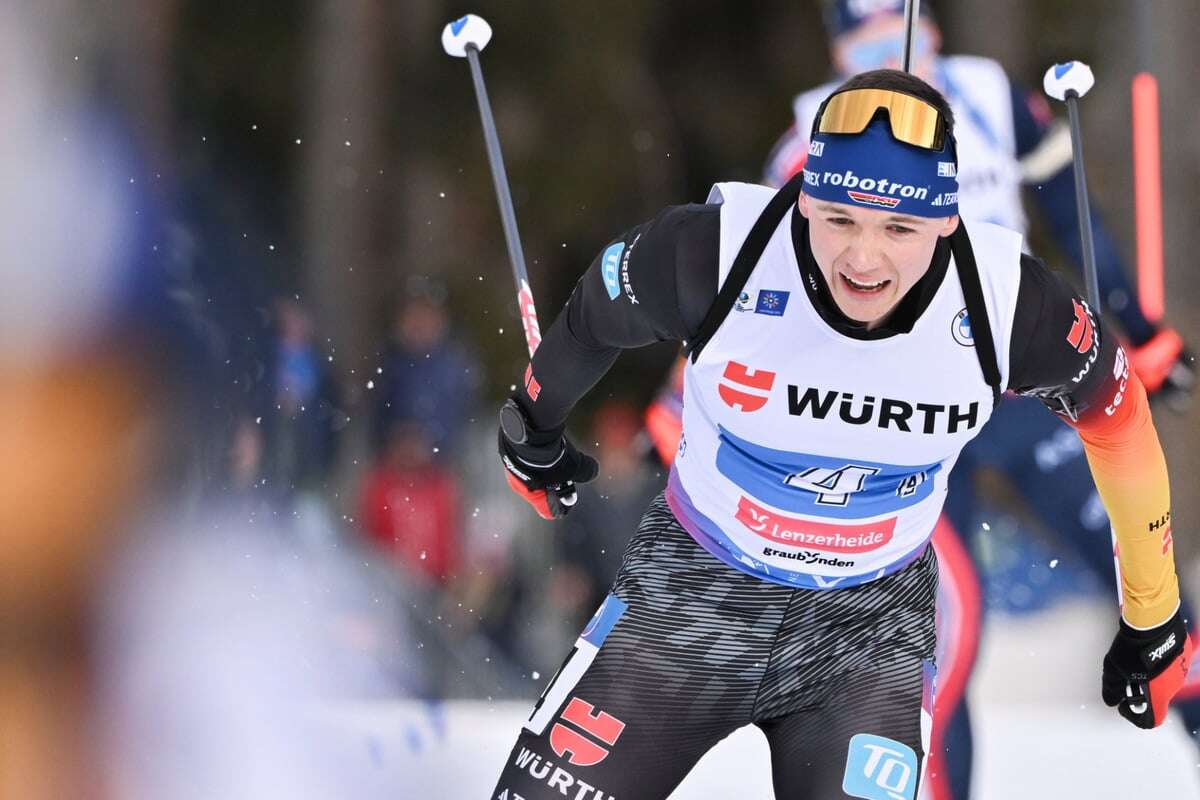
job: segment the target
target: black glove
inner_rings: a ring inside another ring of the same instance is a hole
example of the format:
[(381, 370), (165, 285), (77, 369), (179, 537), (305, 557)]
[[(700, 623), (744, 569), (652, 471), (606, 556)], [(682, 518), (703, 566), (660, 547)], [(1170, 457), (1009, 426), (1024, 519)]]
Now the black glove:
[(1164, 403), (1172, 410), (1181, 413), (1188, 411), (1196, 384), (1196, 362), (1177, 332), (1171, 328), (1164, 328), (1148, 341), (1130, 351), (1131, 363), (1152, 401)]
[(1169, 408), (1178, 413), (1186, 413), (1191, 406), (1193, 393), (1196, 387), (1196, 359), (1187, 349), (1182, 349), (1178, 359), (1166, 377), (1159, 393)]
[(1102, 697), (1107, 706), (1117, 706), (1120, 714), (1138, 727), (1147, 729), (1159, 726), (1166, 717), (1169, 702), (1184, 684), (1190, 664), (1192, 648), (1180, 610), (1171, 619), (1156, 628), (1144, 631), (1133, 628), (1121, 620), (1119, 630), (1103, 662)]
[(512, 398), (502, 406), (500, 414), (499, 451), (510, 487), (547, 520), (563, 517), (578, 500), (574, 484), (592, 481), (598, 475), (598, 464), (592, 457), (579, 452), (563, 434), (562, 428), (550, 431), (535, 431), (522, 409)]

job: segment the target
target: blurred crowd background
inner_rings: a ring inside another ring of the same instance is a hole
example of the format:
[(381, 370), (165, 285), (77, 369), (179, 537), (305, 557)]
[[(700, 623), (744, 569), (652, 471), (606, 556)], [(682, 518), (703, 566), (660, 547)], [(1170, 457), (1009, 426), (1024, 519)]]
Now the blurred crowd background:
[[(146, 681), (199, 707), (198, 684), (249, 718), (283, 712), (282, 676), (345, 698), (533, 698), (605, 591), (642, 509), (664, 480), (643, 430), (643, 410), (667, 374), (675, 351), (664, 346), (626, 354), (571, 419), (574, 438), (597, 454), (603, 471), (569, 519), (546, 524), (508, 492), (495, 452), (495, 412), (528, 360), (467, 66), (441, 52), (441, 26), (468, 10), (488, 18), (496, 34), (483, 59), (543, 329), (605, 241), (669, 204), (702, 201), (714, 180), (758, 180), (769, 147), (791, 121), (791, 96), (830, 77), (826, 40), (816, 0), (587, 3), (482, 1), (470, 8), (434, 0), (202, 3), (189, 0), (31, 0), (0, 8), (0, 224), (5, 300), (0, 303), (0, 428), (7, 432), (0, 492), (0, 733), (47, 730), (89, 752), (180, 731), (145, 694)], [(1142, 57), (1161, 80), (1168, 317), (1190, 344), (1200, 343), (1200, 227), (1200, 117), (1195, 113), (1200, 5), (1156, 0), (1149, 30), (1130, 1), (943, 0), (936, 4), (947, 51), (991, 56), (1033, 88), (1049, 64), (1076, 57), (1092, 64), (1098, 84), (1082, 105), (1089, 182), (1096, 203), (1133, 262), (1129, 81)], [(1110, 602), (1109, 589), (1063, 569), (1051, 583), (1037, 544), (1006, 536), (1003, 488), (985, 558), (988, 606), (1021, 614), (1080, 591)], [(1184, 582), (1197, 589), (1200, 433), (1197, 412), (1157, 417), (1172, 472), (1177, 554)], [(40, 762), (34, 735), (0, 753), (0, 796), (38, 797), (16, 774), (71, 785), (71, 771), (3, 769)], [(163, 785), (168, 769), (133, 758), (120, 763), (114, 785)], [(252, 670), (213, 674), (205, 659), (241, 647)], [(94, 738), (81, 718), (119, 733)], [(1035, 225), (1034, 246), (1056, 259)]]

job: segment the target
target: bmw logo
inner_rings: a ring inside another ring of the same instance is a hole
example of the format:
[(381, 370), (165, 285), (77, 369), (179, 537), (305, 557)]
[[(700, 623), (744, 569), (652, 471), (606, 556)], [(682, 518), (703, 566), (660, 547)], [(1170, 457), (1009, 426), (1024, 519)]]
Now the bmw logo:
[(951, 332), (954, 339), (957, 343), (965, 347), (974, 347), (974, 341), (967, 309), (963, 308), (955, 317), (952, 324)]

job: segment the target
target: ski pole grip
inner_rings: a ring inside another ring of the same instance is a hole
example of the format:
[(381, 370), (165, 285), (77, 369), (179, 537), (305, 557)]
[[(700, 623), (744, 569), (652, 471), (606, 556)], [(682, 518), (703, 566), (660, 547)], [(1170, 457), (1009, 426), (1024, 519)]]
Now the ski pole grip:
[(1095, 82), (1093, 72), (1087, 64), (1077, 61), (1071, 61), (1061, 64), (1055, 64), (1046, 71), (1043, 81), (1044, 90), (1050, 96), (1061, 101), (1066, 101), (1070, 96), (1083, 97), (1093, 86)]
[(466, 57), (468, 47), (472, 47), (478, 51), (482, 51), (490, 41), (492, 34), (492, 27), (482, 18), (473, 14), (469, 14), (447, 24), (443, 30), (442, 37), (442, 44), (446, 53), (455, 57)]

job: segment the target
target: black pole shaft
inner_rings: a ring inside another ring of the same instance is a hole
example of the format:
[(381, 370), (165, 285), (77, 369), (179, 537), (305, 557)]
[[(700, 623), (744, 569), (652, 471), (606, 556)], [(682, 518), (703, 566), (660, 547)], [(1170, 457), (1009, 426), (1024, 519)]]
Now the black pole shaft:
[(1088, 195), (1082, 148), (1082, 139), (1078, 107), (1078, 94), (1073, 91), (1068, 91), (1065, 98), (1068, 110), (1072, 146), (1074, 179), (1077, 213), (1079, 219), (1086, 289), (1089, 302), (1098, 316), (1101, 312), (1101, 306), (1089, 199)]
[[(1087, 296), (1094, 315), (1098, 318), (1102, 310), (1101, 306), (1092, 227), (1082, 148), (1082, 139), (1078, 107), (1079, 96), (1074, 90), (1068, 90), (1064, 98), (1067, 105), (1072, 143), (1073, 166), (1077, 213), (1079, 219), (1085, 281)], [(1116, 531), (1110, 527), (1110, 534), (1114, 547), (1114, 564), (1116, 576), (1118, 598), (1123, 602), (1120, 561), (1116, 556)], [(1138, 715), (1146, 710), (1145, 702), (1130, 702), (1130, 709)]]
[(472, 74), (481, 117), (488, 156), (496, 192), (511, 265), (518, 292), (529, 282), (509, 186), (504, 165), (497, 132), (480, 65), (478, 48), (468, 45), (466, 51)]
[(906, 72), (912, 72), (911, 63), (913, 50), (915, 46), (916, 20), (919, 14), (920, 0), (906, 0), (904, 17), (905, 21), (905, 35), (902, 62), (902, 70)]

